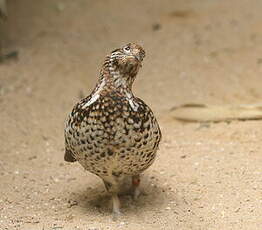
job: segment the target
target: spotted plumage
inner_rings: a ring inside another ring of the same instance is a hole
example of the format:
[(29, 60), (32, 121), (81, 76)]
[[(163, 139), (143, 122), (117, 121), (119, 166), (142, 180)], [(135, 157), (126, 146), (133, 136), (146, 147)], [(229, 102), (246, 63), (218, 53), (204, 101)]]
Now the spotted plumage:
[(133, 177), (133, 185), (135, 196), (139, 194), (138, 186), (140, 181), (139, 175), (153, 163), (161, 137), (161, 131), (152, 111), (142, 100), (134, 96), (132, 92), (132, 86), (145, 54), (144, 50), (139, 45), (133, 44), (129, 44), (121, 48), (113, 51), (106, 59), (102, 67), (98, 83), (92, 93), (75, 105), (66, 122), (65, 133), (65, 160), (71, 162), (77, 161), (87, 170), (97, 175), (102, 178), (108, 191), (112, 193), (113, 203), (113, 211), (115, 214), (119, 213), (119, 201), (117, 195), (119, 183), (127, 176)]

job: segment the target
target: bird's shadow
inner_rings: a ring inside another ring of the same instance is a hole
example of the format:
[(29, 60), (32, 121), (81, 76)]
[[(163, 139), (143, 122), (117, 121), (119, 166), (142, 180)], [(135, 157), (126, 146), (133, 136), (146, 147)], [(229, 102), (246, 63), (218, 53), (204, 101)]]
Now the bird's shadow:
[[(138, 210), (146, 210), (150, 207), (150, 210), (158, 209), (163, 205), (166, 195), (161, 185), (155, 182), (152, 185), (152, 183), (147, 175), (143, 175), (142, 180), (143, 182), (140, 187), (141, 193), (137, 200), (134, 200), (132, 196), (131, 184), (131, 180), (126, 180), (121, 187), (119, 197), (121, 204), (121, 211), (125, 214), (136, 214)], [(111, 215), (112, 211), (111, 195), (107, 193), (103, 185), (101, 184), (93, 188), (88, 188), (84, 190), (80, 190), (76, 191), (71, 194), (70, 199), (74, 200), (84, 213), (88, 213), (91, 215), (96, 216), (99, 214)]]

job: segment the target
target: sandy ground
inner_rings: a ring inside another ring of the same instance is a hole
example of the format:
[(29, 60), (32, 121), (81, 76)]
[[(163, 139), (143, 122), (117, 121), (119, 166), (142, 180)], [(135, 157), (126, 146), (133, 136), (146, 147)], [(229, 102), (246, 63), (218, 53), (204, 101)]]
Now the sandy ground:
[[(8, 0), (9, 20), (6, 25), (6, 50), (18, 49), (19, 59), (0, 64), (0, 229), (44, 230), (59, 229), (103, 230), (120, 229), (196, 229), (207, 230), (230, 229), (257, 230), (262, 229), (262, 121), (254, 121), (223, 123), (203, 125), (196, 123), (187, 124), (176, 121), (170, 115), (170, 108), (183, 103), (235, 104), (261, 102), (262, 96), (262, 0), (176, 0), (154, 1), (150, 0), (118, 1), (94, 0), (62, 1)], [(142, 196), (135, 202), (128, 196), (121, 197), (123, 216), (116, 222), (112, 221), (109, 206), (109, 198), (99, 178), (85, 171), (77, 164), (70, 164), (63, 161), (64, 148), (63, 121), (82, 93), (87, 95), (94, 86), (104, 58), (111, 50), (131, 41), (141, 43), (148, 53), (134, 87), (135, 94), (143, 99), (151, 106), (159, 120), (163, 134), (163, 138), (157, 160), (144, 174), (142, 186), (147, 195)]]

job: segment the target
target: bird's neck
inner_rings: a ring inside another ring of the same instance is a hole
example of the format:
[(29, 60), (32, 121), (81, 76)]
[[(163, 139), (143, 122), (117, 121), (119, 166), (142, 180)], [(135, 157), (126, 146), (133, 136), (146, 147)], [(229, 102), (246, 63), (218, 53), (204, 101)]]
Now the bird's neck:
[(139, 105), (135, 100), (135, 98), (132, 92), (132, 85), (138, 70), (138, 67), (128, 69), (130, 70), (128, 71), (122, 71), (116, 66), (108, 64), (104, 64), (100, 74), (99, 82), (97, 84), (92, 94), (92, 96), (88, 103), (85, 105), (87, 106), (91, 104), (95, 101), (101, 96), (106, 95), (112, 93), (116, 93), (121, 96), (127, 99), (128, 103), (129, 103), (131, 108), (135, 111), (137, 111), (139, 107)]
[(101, 70), (100, 75), (99, 81), (97, 85), (96, 90), (105, 91), (109, 92), (112, 91), (117, 92), (124, 95), (131, 95), (133, 96), (132, 90), (132, 86), (137, 73), (138, 68), (130, 68), (129, 72), (124, 69), (122, 69), (114, 63), (113, 62), (109, 57), (104, 63), (104, 64)]

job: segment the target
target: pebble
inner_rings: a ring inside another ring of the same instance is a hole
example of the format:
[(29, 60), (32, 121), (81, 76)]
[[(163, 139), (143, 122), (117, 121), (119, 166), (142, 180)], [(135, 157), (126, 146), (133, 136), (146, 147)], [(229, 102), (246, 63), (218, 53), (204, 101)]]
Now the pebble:
[(60, 2), (61, 3), (57, 3), (56, 8), (57, 11), (59, 12), (63, 12), (65, 9), (65, 5), (64, 4)]
[(67, 207), (70, 208), (74, 206), (77, 206), (78, 204), (78, 202), (74, 200), (68, 200), (68, 204)]
[(162, 25), (158, 23), (154, 23), (152, 26), (152, 30), (155, 31), (160, 30), (162, 26), (160, 26)]
[(125, 225), (125, 222), (120, 222), (118, 225), (118, 227), (121, 227)]

